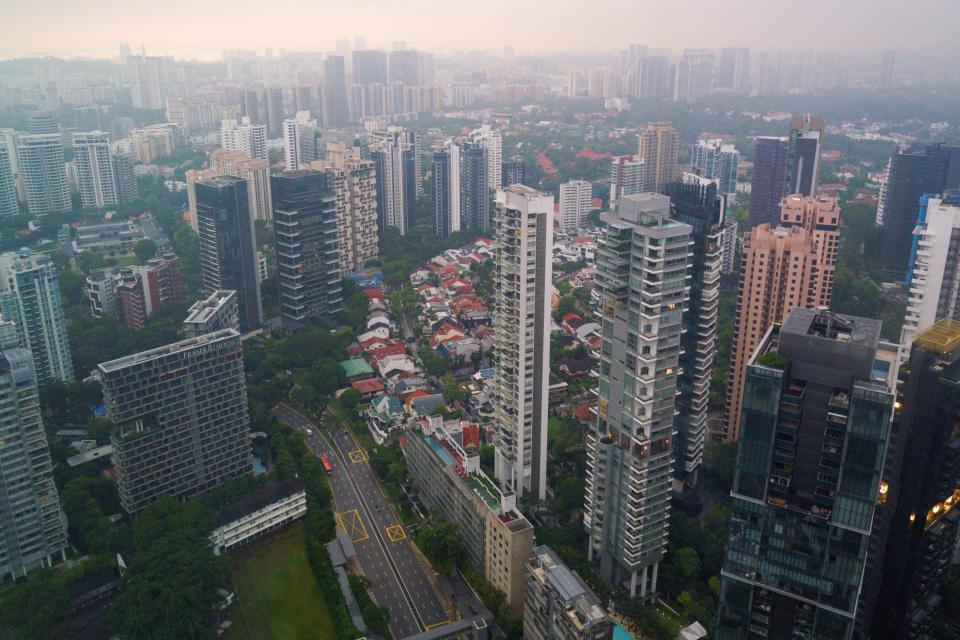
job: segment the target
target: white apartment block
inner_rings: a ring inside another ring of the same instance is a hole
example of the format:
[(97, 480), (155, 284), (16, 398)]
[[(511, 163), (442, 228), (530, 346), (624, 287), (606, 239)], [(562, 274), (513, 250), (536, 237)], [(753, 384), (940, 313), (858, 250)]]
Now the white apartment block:
[(216, 515), (216, 527), (210, 536), (216, 556), (229, 551), (245, 543), (255, 540), (305, 517), (307, 501), (304, 485), (299, 479), (292, 478), (262, 488), (243, 499), (219, 510)]
[(287, 171), (295, 171), (317, 159), (316, 150), (316, 136), (318, 129), (317, 121), (310, 118), (310, 111), (298, 111), (295, 117), (283, 121), (284, 160)]
[(899, 342), (908, 349), (916, 336), (943, 318), (960, 320), (960, 196), (953, 194), (942, 197), (922, 197), (917, 225), (914, 231), (914, 245), (913, 258), (908, 275), (909, 286), (906, 312)]
[(502, 185), (502, 136), (500, 130), (493, 128), (489, 125), (484, 125), (470, 132), (467, 137), (467, 142), (479, 143), (487, 155), (488, 183), (491, 189), (499, 189)]
[(102, 208), (118, 204), (119, 200), (110, 152), (109, 135), (103, 132), (97, 131), (86, 133), (78, 133), (73, 135), (73, 143), (75, 155), (75, 170), (83, 208)]
[(553, 197), (522, 185), (513, 185), (497, 192), (494, 228), (495, 300), (494, 331), (497, 368), (493, 388), (496, 440), (495, 475), (502, 486), (520, 496), (528, 494), (541, 502), (546, 495), (547, 425), (550, 349), (550, 308), (552, 284)]
[(60, 133), (24, 135), (19, 136), (17, 156), (20, 173), (23, 183), (28, 210), (31, 214), (40, 215), (51, 212), (63, 212), (72, 210), (70, 190), (64, 158), (64, 149)]
[(251, 124), (249, 117), (244, 117), (239, 121), (235, 119), (227, 119), (222, 121), (220, 131), (220, 144), (224, 149), (232, 151), (241, 151), (251, 158), (268, 159), (266, 126)]
[(642, 192), (645, 179), (645, 161), (641, 158), (634, 156), (617, 156), (612, 159), (611, 168), (609, 208), (614, 209), (619, 201), (624, 196)]
[(592, 197), (592, 184), (584, 180), (571, 180), (560, 185), (559, 193), (560, 215), (559, 226), (564, 232), (574, 231), (582, 226), (591, 209)]

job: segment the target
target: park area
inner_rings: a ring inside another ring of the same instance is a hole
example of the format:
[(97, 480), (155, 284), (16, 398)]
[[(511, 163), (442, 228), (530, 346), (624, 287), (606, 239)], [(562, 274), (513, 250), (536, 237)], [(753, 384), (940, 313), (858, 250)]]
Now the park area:
[(231, 556), (235, 567), (231, 578), (237, 602), (231, 610), (232, 626), (223, 637), (227, 640), (327, 640), (333, 638), (333, 625), (306, 556), (303, 524), (298, 524), (242, 549)]

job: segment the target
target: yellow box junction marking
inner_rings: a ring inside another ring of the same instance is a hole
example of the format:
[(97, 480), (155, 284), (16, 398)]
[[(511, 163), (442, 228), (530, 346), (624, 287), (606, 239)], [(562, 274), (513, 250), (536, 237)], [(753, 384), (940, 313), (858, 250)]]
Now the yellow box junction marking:
[(368, 461), (368, 457), (366, 452), (362, 449), (357, 449), (357, 450), (349, 452), (348, 455), (350, 459), (353, 463), (359, 463)]
[(425, 626), (425, 631), (429, 631), (433, 629), (437, 628), (450, 624), (450, 623), (450, 620), (442, 621), (441, 622)]
[(395, 542), (403, 540), (407, 538), (406, 532), (402, 524), (398, 524), (384, 528), (391, 542)]
[(356, 543), (367, 539), (369, 535), (357, 509), (337, 513), (337, 520), (352, 542)]

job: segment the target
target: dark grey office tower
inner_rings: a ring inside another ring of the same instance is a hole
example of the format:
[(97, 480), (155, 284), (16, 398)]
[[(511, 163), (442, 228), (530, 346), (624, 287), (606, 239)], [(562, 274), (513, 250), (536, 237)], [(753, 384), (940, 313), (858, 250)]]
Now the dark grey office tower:
[(354, 83), (365, 86), (376, 83), (384, 85), (388, 84), (387, 56), (385, 52), (374, 50), (361, 50), (353, 52), (353, 79)]
[(461, 146), (461, 164), (460, 181), (461, 185), (460, 204), (461, 228), (480, 234), (489, 232), (490, 227), (490, 191), (488, 177), (487, 154), (480, 144), (474, 143), (466, 143)]
[(293, 88), (295, 105), (295, 111), (310, 111), (313, 107), (312, 89), (308, 86), (298, 86)]
[(273, 138), (281, 137), (282, 133), (282, 125), (284, 118), (283, 91), (280, 87), (266, 88), (265, 95), (266, 99), (267, 125), (268, 135)]
[(763, 136), (755, 138), (753, 171), (749, 207), (748, 229), (763, 224), (777, 225), (780, 219), (780, 201), (783, 196), (789, 141), (786, 137)]
[(345, 62), (343, 56), (328, 56), (324, 61), (323, 92), (322, 91), (323, 113), (322, 121), (324, 127), (331, 128), (345, 125), (349, 120), (349, 114), (345, 68)]
[(257, 263), (254, 224), (250, 211), (246, 180), (231, 176), (222, 176), (196, 183), (197, 219), (200, 245), (203, 292), (208, 295), (220, 289), (237, 290), (240, 313), (240, 326), (245, 332), (262, 325), (262, 308)]
[(707, 416), (712, 372), (716, 351), (722, 253), (721, 239), (725, 218), (725, 199), (718, 192), (716, 184), (711, 182), (706, 186), (695, 184), (669, 183), (664, 192), (670, 199), (671, 207), (670, 219), (690, 225), (692, 248), (689, 306), (683, 317), (684, 331), (681, 338), (680, 373), (677, 378), (677, 414), (675, 419), (676, 435), (673, 441), (675, 489), (682, 490), (683, 486), (695, 487), (702, 459), (707, 428)]
[(503, 161), (501, 169), (502, 173), (502, 186), (505, 187), (515, 184), (524, 184), (525, 178), (525, 171), (522, 156), (513, 156), (512, 158)]
[(647, 57), (640, 62), (641, 68), (641, 80), (639, 90), (641, 99), (669, 99), (672, 94), (672, 86), (669, 60), (664, 57)]
[(224, 329), (118, 359), (99, 365), (107, 414), (114, 427), (111, 438), (121, 506), (133, 516), (163, 494), (186, 499), (216, 487), (228, 480), (251, 473), (250, 429), (240, 335), (235, 329)]
[(420, 55), (418, 51), (414, 50), (400, 50), (389, 53), (389, 78), (391, 82), (399, 82), (409, 86), (415, 86), (420, 84)]
[(454, 168), (451, 167), (451, 154), (447, 149), (441, 148), (434, 151), (432, 159), (432, 172), (434, 187), (435, 221), (435, 234), (440, 238), (447, 238), (452, 230), (452, 226), (451, 173)]
[(27, 123), (27, 132), (32, 135), (37, 134), (53, 134), (58, 133), (59, 129), (58, 123), (55, 114), (45, 111), (34, 113), (28, 116)]
[(124, 154), (113, 154), (110, 159), (113, 166), (114, 178), (116, 182), (118, 202), (122, 204), (127, 204), (132, 202), (139, 198), (139, 189), (137, 180), (134, 170), (134, 162), (132, 158)]
[(260, 103), (259, 92), (256, 88), (243, 91), (241, 109), (242, 115), (250, 119), (251, 124), (264, 124), (260, 115)]
[(0, 490), (0, 576), (14, 580), (41, 566), (50, 566), (56, 554), (65, 560), (64, 551), (67, 545), (66, 528), (53, 475), (53, 469), (41, 414), (37, 379), (30, 351), (19, 346), (16, 328), (12, 322), (2, 321), (0, 325), (0, 400), (4, 409), (0, 414)]
[(960, 411), (960, 323), (945, 318), (917, 336), (913, 342), (901, 404), (903, 409), (894, 424), (878, 512), (887, 512), (889, 527), (880, 547), (882, 556), (867, 573), (868, 579), (876, 585), (876, 598), (871, 597), (865, 606), (872, 615), (868, 629), (871, 640), (895, 640), (931, 637), (931, 624), (941, 604), (940, 580), (954, 553), (957, 539), (960, 496), (960, 433), (957, 428)]
[(315, 171), (297, 171), (271, 176), (271, 186), (279, 281), (279, 293), (282, 323), (291, 331), (302, 329), (308, 319), (329, 318), (340, 311), (342, 300), (339, 265), (339, 249), (336, 195), (327, 173)]
[(876, 525), (874, 515), (883, 490), (881, 479), (896, 390), (898, 348), (879, 343), (880, 321), (836, 314), (820, 309), (794, 309), (782, 327), (776, 324), (767, 331), (748, 366), (728, 539), (722, 573), (717, 640), (788, 640), (804, 638), (847, 640), (854, 637), (859, 597), (864, 583), (869, 544)]
[(825, 130), (824, 120), (805, 114), (791, 117), (786, 170), (787, 178), (782, 195), (801, 194), (805, 196), (816, 195), (819, 173), (819, 162)]
[(892, 159), (887, 187), (887, 198), (884, 211), (881, 265), (885, 278), (890, 281), (903, 282), (908, 271), (913, 243), (913, 231), (916, 225), (922, 195), (933, 193), (937, 194), (960, 186), (960, 147), (938, 144), (899, 152)]

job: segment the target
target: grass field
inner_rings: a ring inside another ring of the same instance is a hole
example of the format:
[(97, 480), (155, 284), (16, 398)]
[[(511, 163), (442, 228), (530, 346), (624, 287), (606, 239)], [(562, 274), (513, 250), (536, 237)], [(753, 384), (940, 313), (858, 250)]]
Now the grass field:
[(322, 598), (305, 554), (303, 525), (299, 524), (245, 548), (233, 557), (236, 569), (231, 577), (240, 610), (231, 617), (234, 626), (223, 637), (229, 640), (326, 640), (334, 636), (329, 612)]

